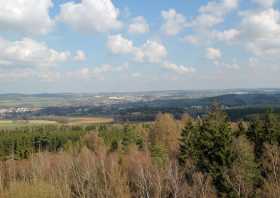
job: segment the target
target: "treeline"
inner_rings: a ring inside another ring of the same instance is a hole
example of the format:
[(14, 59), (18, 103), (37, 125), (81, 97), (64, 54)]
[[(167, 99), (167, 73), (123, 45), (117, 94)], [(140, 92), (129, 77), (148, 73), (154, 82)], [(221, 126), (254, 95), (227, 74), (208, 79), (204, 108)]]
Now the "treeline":
[(53, 125), (41, 125), (36, 126), (30, 126), (18, 127), (10, 129), (0, 129), (0, 159), (24, 159), (28, 158), (30, 154), (43, 151), (56, 152), (65, 148), (70, 144), (74, 144), (79, 142), (81, 137), (91, 130), (97, 126), (89, 126), (85, 127), (79, 126)]
[[(157, 198), (161, 197), (165, 198), (202, 197), (206, 198), (217, 197), (280, 197), (280, 118), (270, 111), (266, 111), (265, 116), (257, 117), (251, 121), (232, 123), (225, 112), (220, 109), (218, 105), (214, 105), (207, 115), (196, 119), (184, 114), (180, 120), (175, 120), (171, 114), (158, 114), (154, 123), (144, 124), (103, 125), (86, 130), (78, 130), (83, 133), (73, 141), (60, 149), (54, 149), (55, 153), (43, 152), (31, 154), (27, 160), (8, 160), (0, 162), (0, 197), (39, 198), (43, 197), (52, 198), (89, 198), (94, 197), (123, 198), (136, 197)], [(64, 134), (67, 130), (58, 133)]]

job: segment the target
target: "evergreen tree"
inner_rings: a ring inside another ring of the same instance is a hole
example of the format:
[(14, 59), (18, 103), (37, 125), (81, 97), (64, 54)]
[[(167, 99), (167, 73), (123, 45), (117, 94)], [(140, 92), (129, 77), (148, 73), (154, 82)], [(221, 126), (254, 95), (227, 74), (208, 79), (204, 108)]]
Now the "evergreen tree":
[(192, 138), (191, 136), (194, 132), (195, 129), (193, 124), (192, 121), (189, 121), (185, 123), (186, 125), (184, 129), (182, 130), (181, 134), (180, 143), (180, 147), (178, 159), (180, 165), (183, 166), (185, 165), (186, 161), (190, 156), (190, 150), (192, 142)]
[(269, 110), (265, 115), (263, 120), (262, 121), (259, 117), (252, 121), (248, 130), (247, 135), (248, 139), (254, 143), (255, 145), (255, 154), (257, 159), (259, 159), (262, 157), (264, 148), (264, 144), (279, 144), (280, 138), (280, 129), (279, 120), (278, 120), (276, 115), (271, 112), (273, 111)]
[(265, 136), (266, 136), (265, 141), (270, 144), (275, 144), (279, 143), (280, 131), (279, 122), (276, 115), (271, 111), (273, 110), (269, 110), (266, 114), (264, 120), (263, 128)]
[(232, 153), (231, 148), (233, 137), (229, 122), (227, 116), (220, 108), (216, 103), (212, 108), (207, 117), (202, 120), (202, 124), (197, 127), (197, 130), (189, 135), (188, 129), (184, 129), (183, 136), (185, 137), (181, 147), (181, 162), (185, 159), (184, 155), (189, 152), (190, 156), (194, 160), (199, 171), (209, 174), (213, 177), (213, 181), (217, 189), (221, 193), (227, 193), (231, 191), (231, 187), (227, 184), (226, 179), (224, 174), (231, 166), (234, 159)]
[(254, 149), (255, 153), (256, 159), (260, 159), (262, 155), (263, 151), (263, 146), (265, 142), (265, 134), (263, 130), (263, 122), (258, 118), (257, 118), (251, 122), (250, 125), (249, 130), (248, 128), (247, 135), (248, 139), (254, 143), (255, 147)]

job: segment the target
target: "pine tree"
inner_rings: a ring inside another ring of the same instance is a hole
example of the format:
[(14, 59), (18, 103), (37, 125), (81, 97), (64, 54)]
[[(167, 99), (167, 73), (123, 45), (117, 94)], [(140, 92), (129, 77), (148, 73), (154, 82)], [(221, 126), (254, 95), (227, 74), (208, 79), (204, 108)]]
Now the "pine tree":
[(255, 153), (256, 159), (260, 159), (262, 155), (263, 151), (263, 147), (265, 142), (265, 134), (263, 130), (263, 123), (259, 118), (255, 118), (250, 124), (250, 126), (247, 132), (247, 136), (250, 141), (254, 143), (255, 147), (254, 149)]
[(191, 146), (192, 142), (192, 138), (191, 136), (194, 132), (194, 126), (192, 122), (193, 121), (189, 121), (185, 123), (186, 125), (184, 129), (182, 130), (181, 134), (180, 143), (180, 147), (178, 159), (180, 165), (183, 166), (185, 165), (186, 161), (190, 156)]
[[(231, 191), (231, 187), (227, 183), (224, 174), (231, 166), (234, 159), (231, 149), (232, 142), (233, 140), (233, 136), (227, 116), (220, 108), (216, 103), (212, 108), (207, 117), (202, 120), (202, 124), (198, 128), (191, 136), (190, 140), (187, 140), (185, 145), (181, 149), (186, 148), (192, 158), (195, 162), (198, 169), (204, 173), (209, 174), (213, 177), (213, 181), (217, 189), (221, 193), (227, 193)], [(184, 136), (188, 136), (188, 134), (185, 130)]]
[(266, 135), (265, 141), (270, 144), (277, 144), (279, 140), (280, 134), (280, 129), (278, 120), (276, 116), (272, 111), (273, 110), (268, 110), (268, 111), (265, 116), (264, 121), (263, 129), (264, 131), (265, 137)]
[(279, 121), (276, 116), (275, 113), (274, 115), (270, 109), (265, 115), (263, 120), (262, 121), (259, 117), (252, 121), (248, 130), (247, 135), (248, 139), (254, 143), (255, 145), (255, 154), (257, 159), (259, 159), (262, 157), (265, 143), (266, 144), (279, 144), (280, 140), (280, 128)]

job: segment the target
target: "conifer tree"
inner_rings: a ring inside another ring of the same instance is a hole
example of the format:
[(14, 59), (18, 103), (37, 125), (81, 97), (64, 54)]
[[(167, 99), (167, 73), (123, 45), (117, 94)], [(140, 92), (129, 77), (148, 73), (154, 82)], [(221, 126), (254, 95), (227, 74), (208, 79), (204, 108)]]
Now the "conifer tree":
[(186, 161), (190, 156), (190, 152), (192, 144), (192, 139), (191, 135), (193, 134), (195, 129), (193, 124), (191, 120), (187, 121), (189, 122), (185, 122), (186, 126), (184, 128), (181, 133), (180, 144), (180, 150), (179, 154), (178, 159), (180, 165), (183, 166), (185, 165)]
[(273, 110), (268, 110), (268, 111), (265, 116), (264, 121), (263, 127), (264, 133), (266, 136), (265, 140), (266, 140), (267, 143), (272, 144), (277, 144), (279, 140), (280, 134), (280, 129), (278, 120), (276, 116), (272, 111)]
[(217, 189), (221, 193), (227, 193), (231, 191), (231, 187), (227, 184), (224, 173), (230, 168), (234, 159), (231, 149), (232, 142), (233, 136), (227, 116), (221, 109), (218, 104), (214, 104), (212, 108), (207, 117), (203, 119), (201, 125), (199, 125), (195, 131), (194, 130), (190, 137), (187, 129), (182, 134), (185, 138), (182, 144), (181, 151), (181, 162), (184, 158), (184, 153), (189, 153), (191, 158), (195, 161), (198, 170), (210, 175), (213, 177), (213, 181)]
[(254, 149), (255, 153), (256, 159), (260, 159), (262, 155), (263, 151), (263, 147), (265, 142), (265, 134), (263, 130), (263, 125), (262, 121), (258, 118), (255, 118), (250, 124), (250, 126), (247, 132), (247, 136), (250, 141), (254, 143), (255, 147)]

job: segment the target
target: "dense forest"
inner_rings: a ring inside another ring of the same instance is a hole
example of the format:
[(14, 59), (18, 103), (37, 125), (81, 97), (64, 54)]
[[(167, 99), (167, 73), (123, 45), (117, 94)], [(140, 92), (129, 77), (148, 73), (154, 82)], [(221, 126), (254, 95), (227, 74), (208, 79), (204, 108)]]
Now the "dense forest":
[(216, 197), (280, 197), (280, 118), (269, 109), (263, 116), (255, 116), (251, 119), (244, 121), (232, 122), (226, 113), (217, 105), (213, 105), (207, 115), (194, 118), (185, 113), (179, 120), (167, 113), (161, 113), (156, 116), (155, 122), (143, 123), (111, 124), (84, 126), (42, 126), (7, 129), (0, 130), (0, 197), (7, 198), (89, 198), (94, 197), (121, 198), (138, 197), (155, 198), (164, 197), (168, 198), (201, 197), (207, 198)]

